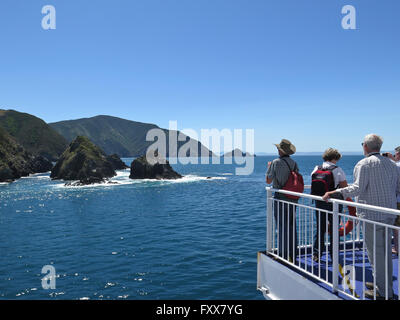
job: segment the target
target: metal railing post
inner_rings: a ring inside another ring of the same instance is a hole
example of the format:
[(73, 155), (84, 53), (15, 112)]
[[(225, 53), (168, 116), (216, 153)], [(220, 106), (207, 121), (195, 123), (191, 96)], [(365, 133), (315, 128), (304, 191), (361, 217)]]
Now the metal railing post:
[(333, 246), (332, 251), (333, 251), (332, 264), (332, 289), (334, 293), (338, 292), (338, 284), (339, 262), (339, 236), (338, 232), (339, 222), (339, 206), (337, 202), (333, 200), (333, 225), (332, 229), (333, 237), (331, 245)]
[(270, 188), (267, 188), (267, 203), (266, 230), (266, 252), (269, 252), (273, 250), (272, 245), (274, 233), (273, 226), (273, 193)]

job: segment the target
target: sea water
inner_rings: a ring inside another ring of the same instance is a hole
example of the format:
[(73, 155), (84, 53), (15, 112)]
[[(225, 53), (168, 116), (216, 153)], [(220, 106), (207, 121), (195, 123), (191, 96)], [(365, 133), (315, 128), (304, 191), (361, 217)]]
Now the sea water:
[[(120, 171), (114, 179), (119, 184), (99, 185), (80, 187), (65, 187), (63, 181), (52, 181), (48, 174), (39, 174), (24, 178), (10, 184), (0, 184), (0, 299), (262, 299), (262, 294), (256, 291), (257, 251), (265, 250), (266, 228), (266, 206), (265, 175), (267, 163), (276, 157), (255, 157), (255, 171), (250, 176), (235, 176), (235, 165), (173, 165), (174, 169), (186, 177), (177, 181), (129, 180), (129, 170)], [(322, 160), (320, 156), (296, 156), (297, 161), (306, 184), (310, 184), (310, 173)], [(53, 266), (56, 273), (55, 288), (45, 290), (42, 286), (42, 279), (47, 275), (40, 272), (45, 265)], [(344, 156), (339, 164), (344, 170), (350, 183), (353, 178), (353, 167), (363, 156)], [(133, 159), (124, 159), (128, 166)]]

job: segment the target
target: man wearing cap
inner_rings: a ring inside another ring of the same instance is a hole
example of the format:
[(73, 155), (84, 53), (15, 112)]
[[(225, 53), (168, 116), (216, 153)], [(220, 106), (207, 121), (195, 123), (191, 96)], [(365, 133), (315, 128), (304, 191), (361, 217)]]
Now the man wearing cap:
[[(278, 239), (278, 254), (284, 258), (295, 262), (297, 243), (297, 234), (295, 214), (297, 213), (294, 205), (279, 202), (274, 204), (274, 215), (279, 234)], [(266, 175), (266, 181), (268, 185), (272, 183), (273, 189), (282, 189), (288, 180), (291, 171), (299, 171), (297, 163), (289, 156), (292, 155), (296, 152), (295, 146), (288, 140), (282, 139), (280, 143), (276, 145), (280, 157), (268, 163), (268, 169)], [(295, 203), (298, 201), (288, 198), (283, 194), (276, 192), (273, 198)]]

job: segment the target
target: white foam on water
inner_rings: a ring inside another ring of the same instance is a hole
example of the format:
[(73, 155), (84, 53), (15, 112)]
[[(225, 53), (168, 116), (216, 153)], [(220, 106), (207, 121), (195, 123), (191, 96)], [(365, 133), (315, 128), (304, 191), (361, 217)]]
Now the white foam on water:
[(152, 183), (164, 185), (166, 184), (187, 183), (198, 182), (203, 181), (226, 180), (226, 177), (212, 177), (192, 175), (187, 175), (180, 179), (168, 180), (170, 179), (160, 179), (162, 180), (154, 179), (129, 179), (130, 172), (128, 168), (127, 170), (117, 171), (117, 175), (109, 180), (111, 182), (115, 182), (110, 184), (104, 183), (98, 183), (89, 185), (79, 186), (65, 186), (66, 181), (62, 181), (58, 184), (54, 185), (55, 188), (63, 188), (74, 189), (85, 188), (108, 187), (116, 187), (124, 185), (132, 185), (137, 184)]

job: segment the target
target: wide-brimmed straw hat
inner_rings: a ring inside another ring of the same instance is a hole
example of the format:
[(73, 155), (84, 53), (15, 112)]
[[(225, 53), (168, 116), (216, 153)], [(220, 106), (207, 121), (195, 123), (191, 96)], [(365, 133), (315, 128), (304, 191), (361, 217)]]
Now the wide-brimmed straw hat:
[(288, 155), (291, 155), (295, 153), (296, 152), (296, 148), (290, 141), (286, 139), (282, 139), (280, 143), (278, 144), (274, 144), (278, 149), (279, 150)]

